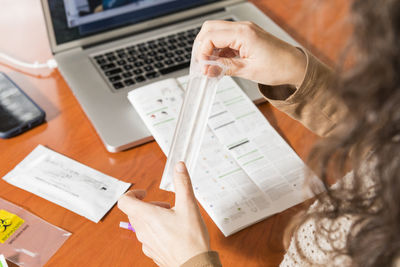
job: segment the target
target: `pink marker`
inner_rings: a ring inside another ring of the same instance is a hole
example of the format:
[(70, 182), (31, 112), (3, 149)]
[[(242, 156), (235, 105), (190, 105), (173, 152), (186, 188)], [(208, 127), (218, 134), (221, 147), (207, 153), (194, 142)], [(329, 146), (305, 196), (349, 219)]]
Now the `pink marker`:
[(129, 230), (133, 230), (131, 231), (135, 232), (134, 228), (132, 227), (130, 223), (126, 222), (120, 222), (120, 228), (128, 229)]

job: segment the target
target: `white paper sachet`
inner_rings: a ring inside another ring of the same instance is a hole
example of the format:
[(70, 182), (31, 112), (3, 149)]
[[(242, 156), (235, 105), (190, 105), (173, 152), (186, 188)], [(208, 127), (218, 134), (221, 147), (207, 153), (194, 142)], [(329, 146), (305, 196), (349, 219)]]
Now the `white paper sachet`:
[(53, 151), (39, 144), (31, 153), (2, 179), (13, 185), (37, 195), (85, 217), (94, 222), (99, 222), (104, 215), (109, 211), (123, 193), (129, 188), (131, 184), (123, 182), (104, 174), (67, 157)]

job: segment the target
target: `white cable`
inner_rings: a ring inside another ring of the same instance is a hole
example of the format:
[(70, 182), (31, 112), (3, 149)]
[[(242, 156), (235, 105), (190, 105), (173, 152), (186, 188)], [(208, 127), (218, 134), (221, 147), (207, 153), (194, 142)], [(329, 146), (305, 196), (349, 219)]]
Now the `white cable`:
[(0, 58), (2, 58), (10, 62), (15, 65), (24, 67), (28, 68), (32, 68), (36, 69), (41, 68), (48, 68), (52, 69), (57, 68), (57, 63), (54, 59), (50, 59), (45, 63), (39, 63), (36, 61), (33, 63), (27, 63), (16, 59), (9, 56), (5, 54), (0, 52)]

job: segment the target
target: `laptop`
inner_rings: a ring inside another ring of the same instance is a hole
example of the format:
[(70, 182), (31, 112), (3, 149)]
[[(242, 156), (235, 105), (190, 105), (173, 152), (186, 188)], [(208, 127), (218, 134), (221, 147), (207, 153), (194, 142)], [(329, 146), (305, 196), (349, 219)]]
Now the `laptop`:
[[(63, 76), (109, 152), (118, 152), (154, 140), (127, 98), (128, 92), (144, 85), (163, 79), (182, 76), (188, 73), (192, 44), (204, 21), (220, 19), (238, 21), (245, 20), (254, 22), (276, 36), (294, 45), (299, 45), (290, 36), (252, 4), (242, 0), (41, 0), (51, 48)], [(252, 100), (257, 102), (263, 99), (254, 83), (240, 79), (235, 80)]]

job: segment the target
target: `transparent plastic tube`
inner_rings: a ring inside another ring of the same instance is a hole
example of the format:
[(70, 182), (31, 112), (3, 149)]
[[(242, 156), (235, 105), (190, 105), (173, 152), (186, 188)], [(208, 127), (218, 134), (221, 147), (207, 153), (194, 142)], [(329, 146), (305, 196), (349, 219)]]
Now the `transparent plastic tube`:
[(185, 162), (190, 175), (193, 175), (200, 148), (207, 125), (208, 118), (210, 114), (219, 81), (223, 76), (227, 68), (219, 62), (217, 56), (210, 57), (206, 60), (197, 60), (195, 54), (196, 49), (199, 45), (195, 44), (193, 49), (190, 70), (189, 78), (185, 92), (182, 107), (178, 119), (163, 175), (160, 187), (174, 192), (173, 181), (174, 166), (177, 162), (181, 161)]

